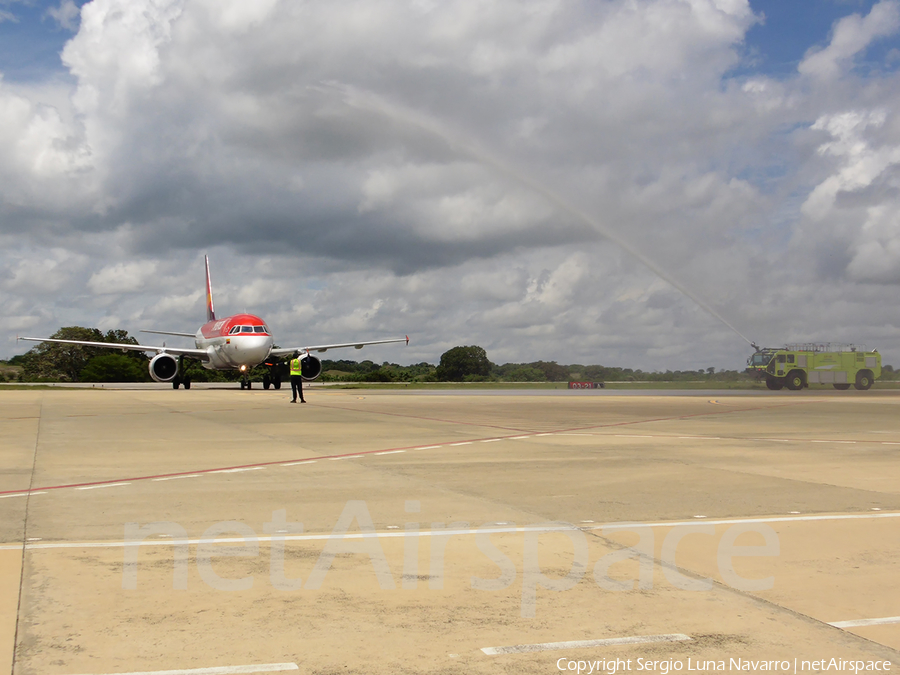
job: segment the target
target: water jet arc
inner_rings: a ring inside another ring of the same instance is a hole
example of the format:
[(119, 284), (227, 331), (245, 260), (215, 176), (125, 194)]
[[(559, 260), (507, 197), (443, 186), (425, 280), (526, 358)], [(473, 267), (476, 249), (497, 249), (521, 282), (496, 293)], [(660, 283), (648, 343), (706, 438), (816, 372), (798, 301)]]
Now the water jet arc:
[(353, 107), (377, 113), (389, 118), (418, 128), (442, 139), (452, 147), (495, 169), (501, 173), (541, 195), (555, 206), (576, 218), (618, 245), (658, 276), (691, 300), (749, 344), (754, 344), (718, 312), (702, 299), (615, 232), (531, 177), (445, 128), (436, 120), (419, 112), (391, 102), (376, 94), (340, 83), (326, 83), (323, 87), (339, 92), (345, 103)]

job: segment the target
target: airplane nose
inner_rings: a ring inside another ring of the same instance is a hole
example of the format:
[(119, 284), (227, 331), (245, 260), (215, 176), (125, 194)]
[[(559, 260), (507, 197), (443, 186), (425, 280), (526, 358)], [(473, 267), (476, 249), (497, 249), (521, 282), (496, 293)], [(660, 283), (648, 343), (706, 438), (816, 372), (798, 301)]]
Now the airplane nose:
[(263, 335), (259, 336), (251, 335), (246, 336), (240, 336), (239, 346), (241, 359), (248, 365), (255, 365), (263, 361), (268, 356), (272, 341), (272, 337)]

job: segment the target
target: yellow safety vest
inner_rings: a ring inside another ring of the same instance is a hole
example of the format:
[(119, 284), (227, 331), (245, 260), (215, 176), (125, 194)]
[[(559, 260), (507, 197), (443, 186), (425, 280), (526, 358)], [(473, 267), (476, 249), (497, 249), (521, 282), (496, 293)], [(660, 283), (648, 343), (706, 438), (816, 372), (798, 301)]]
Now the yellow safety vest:
[(295, 358), (290, 361), (290, 376), (302, 376), (301, 362), (301, 358)]

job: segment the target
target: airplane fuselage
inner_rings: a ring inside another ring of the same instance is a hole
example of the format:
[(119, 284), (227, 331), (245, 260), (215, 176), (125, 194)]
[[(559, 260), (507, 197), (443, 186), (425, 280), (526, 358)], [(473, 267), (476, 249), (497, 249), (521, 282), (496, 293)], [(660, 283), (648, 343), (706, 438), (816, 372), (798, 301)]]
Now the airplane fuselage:
[(237, 314), (221, 319), (212, 320), (200, 327), (194, 339), (196, 348), (205, 350), (209, 355), (209, 360), (202, 364), (206, 369), (221, 370), (239, 369), (246, 370), (266, 360), (274, 344), (274, 340), (265, 323), (260, 317), (249, 314)]

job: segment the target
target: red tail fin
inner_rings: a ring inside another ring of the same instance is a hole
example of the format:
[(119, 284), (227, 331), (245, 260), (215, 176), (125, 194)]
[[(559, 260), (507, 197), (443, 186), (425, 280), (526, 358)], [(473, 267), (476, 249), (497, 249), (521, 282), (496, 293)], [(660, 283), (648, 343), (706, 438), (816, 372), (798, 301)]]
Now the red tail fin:
[(205, 256), (206, 272), (206, 295), (207, 317), (207, 321), (212, 321), (216, 320), (213, 302), (210, 277), (208, 256)]

